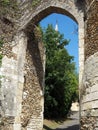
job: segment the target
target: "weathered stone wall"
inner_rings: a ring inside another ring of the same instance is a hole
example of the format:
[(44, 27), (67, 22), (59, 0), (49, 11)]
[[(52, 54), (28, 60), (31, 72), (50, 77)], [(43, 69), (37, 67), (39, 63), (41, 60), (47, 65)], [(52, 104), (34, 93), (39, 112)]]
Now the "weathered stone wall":
[[(81, 119), (82, 129), (84, 130), (84, 128), (87, 129), (91, 130), (96, 128), (96, 127), (98, 128), (97, 124), (98, 118), (98, 95), (97, 97), (98, 93), (98, 59), (97, 61), (98, 57), (98, 53), (95, 53), (95, 54), (91, 56), (86, 60), (85, 65), (85, 69), (84, 73), (83, 82), (84, 83), (82, 87), (81, 94), (82, 105), (81, 106), (81, 114), (82, 118)], [(86, 123), (85, 121), (86, 119)]]
[(82, 102), (81, 109), (81, 130), (86, 130), (84, 129), (93, 130), (98, 129), (98, 95), (98, 1), (96, 0), (92, 0), (94, 1), (85, 1), (89, 4), (88, 5), (86, 9), (85, 24), (85, 65), (83, 79), (83, 84), (81, 88), (81, 104)]
[(42, 41), (41, 36), (40, 30), (37, 28), (35, 28), (34, 31), (29, 34), (27, 44), (27, 50), (25, 64), (24, 73), (25, 71), (24, 78), (24, 84), (23, 93), (22, 110), (21, 118), (22, 126), (22, 130), (41, 130), (43, 127), (43, 93), (43, 80), (44, 72), (43, 63), (44, 49)]
[(96, 0), (94, 0), (93, 3), (91, 2), (87, 9), (86, 15), (85, 28), (86, 28), (85, 33), (86, 34), (85, 37), (86, 35), (85, 40), (85, 57), (86, 59), (90, 56), (97, 52), (98, 52), (98, 1)]
[[(9, 130), (13, 129), (13, 125), (14, 123), (20, 125), (20, 119), (17, 118), (19, 117), (21, 110), (21, 103), (22, 101), (21, 96), (23, 89), (23, 85), (24, 81), (23, 76), (23, 69), (26, 49), (27, 39), (25, 36), (25, 35), (22, 31), (15, 36), (13, 41), (9, 43), (12, 49), (7, 51), (6, 46), (3, 50), (3, 54), (5, 53), (4, 57), (3, 55), (2, 64), (1, 72), (2, 78), (1, 96), (1, 113), (2, 117), (1, 124), (4, 130), (8, 129)], [(16, 122), (15, 116), (18, 120)]]

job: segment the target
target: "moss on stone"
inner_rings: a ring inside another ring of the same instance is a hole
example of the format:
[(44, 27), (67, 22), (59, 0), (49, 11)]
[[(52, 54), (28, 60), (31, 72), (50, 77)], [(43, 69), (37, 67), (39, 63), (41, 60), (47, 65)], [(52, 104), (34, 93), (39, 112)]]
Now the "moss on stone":
[(5, 6), (9, 5), (10, 4), (10, 0), (1, 0), (1, 4)]
[(18, 5), (16, 0), (1, 0), (0, 3), (0, 7), (1, 11), (0, 12), (0, 16), (3, 16), (1, 17), (6, 16), (4, 17), (8, 16), (12, 18), (14, 17), (15, 19), (17, 15), (18, 16), (19, 15), (18, 11), (19, 11)]
[(37, 6), (40, 2), (42, 0), (33, 0), (32, 5), (33, 7)]

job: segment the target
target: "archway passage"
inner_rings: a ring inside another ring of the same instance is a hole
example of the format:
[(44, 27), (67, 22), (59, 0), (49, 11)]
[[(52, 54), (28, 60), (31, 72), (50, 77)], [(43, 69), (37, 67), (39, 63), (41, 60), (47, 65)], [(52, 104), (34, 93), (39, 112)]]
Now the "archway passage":
[[(32, 119), (34, 123), (35, 122), (37, 123), (33, 125), (35, 126), (35, 125), (38, 130), (41, 126), (42, 128), (43, 112), (43, 85), (43, 80), (44, 72), (43, 74), (44, 68), (43, 64), (44, 62), (44, 51), (41, 50), (43, 50), (42, 43), (41, 39), (36, 35), (38, 32), (36, 25), (37, 25), (39, 21), (49, 14), (53, 13), (54, 12), (58, 13), (65, 14), (70, 17), (74, 19), (73, 20), (77, 21), (79, 25), (79, 28), (82, 28), (82, 30), (79, 34), (81, 37), (79, 40), (79, 45), (80, 47), (81, 45), (81, 38), (82, 38), (82, 50), (81, 47), (79, 48), (81, 53), (81, 50), (83, 55), (83, 53), (83, 43), (84, 45), (83, 36), (84, 36), (82, 31), (83, 31), (83, 27), (84, 23), (78, 19), (80, 16), (83, 21), (83, 15), (81, 12), (81, 16), (75, 9), (75, 13), (77, 13), (77, 17), (75, 14), (75, 16), (63, 8), (58, 6), (60, 5), (59, 4), (55, 6), (53, 2), (53, 5), (49, 6), (48, 4), (48, 7), (44, 9), (39, 12), (34, 16), (33, 17), (27, 24), (27, 25), (23, 27), (27, 36), (28, 41), (27, 46), (27, 53), (29, 53), (29, 55), (27, 54), (29, 57), (32, 55), (31, 61), (26, 63), (27, 64), (29, 63), (29, 67), (26, 68), (30, 68), (29, 71), (33, 66), (33, 69), (32, 73), (30, 70), (29, 74), (30, 73), (29, 75), (33, 75), (31, 76), (35, 78), (34, 79), (37, 77), (37, 80), (35, 81), (33, 80), (30, 84), (30, 81), (28, 86), (28, 82), (27, 85), (27, 86), (28, 87), (24, 86), (24, 93), (27, 93), (27, 98), (22, 100), (23, 107), (22, 108), (22, 117), (23, 117), (21, 121), (23, 122), (22, 126), (28, 128), (33, 127), (32, 124)], [(82, 63), (80, 69), (81, 67), (80, 74), (80, 79), (82, 76), (83, 64), (84, 58), (82, 54), (81, 56), (80, 54), (80, 58), (82, 59)], [(25, 82), (27, 82), (28, 76), (29, 77), (27, 73), (27, 78), (25, 75)], [(32, 93), (29, 89), (33, 87), (34, 84), (34, 89), (32, 89)], [(33, 97), (34, 100), (30, 102), (30, 100)], [(37, 84), (35, 87), (34, 83), (37, 82)], [(29, 106), (33, 106), (29, 108), (25, 106)], [(32, 37), (32, 32), (34, 32), (34, 34)], [(25, 113), (29, 113), (28, 116)], [(35, 75), (33, 71), (37, 74)], [(39, 125), (39, 121), (41, 121), (41, 122)], [(30, 114), (28, 111), (31, 111)], [(36, 92), (35, 94), (34, 96), (34, 92)], [(36, 108), (38, 108), (37, 110), (36, 112)], [(32, 104), (30, 105), (29, 103), (30, 103)], [(72, 4), (71, 2), (70, 4)], [(81, 35), (82, 32), (82, 36)], [(40, 35), (39, 33), (38, 35)], [(31, 68), (30, 66), (31, 64)], [(26, 91), (25, 89), (26, 87)], [(35, 48), (32, 48), (33, 47)], [(31, 62), (33, 63), (30, 63)], [(26, 86), (26, 83), (25, 84)], [(29, 91), (31, 92), (28, 92)], [(27, 112), (26, 111), (27, 109)]]
[[(75, 87), (74, 84), (75, 82), (71, 83), (73, 82), (68, 81), (69, 87), (64, 84), (66, 84), (68, 79), (67, 77), (68, 75), (67, 70), (69, 70), (70, 66), (65, 67), (67, 62), (67, 60), (65, 58), (67, 55), (64, 50), (62, 54), (61, 51), (65, 48), (59, 48), (59, 45), (62, 44), (62, 43), (64, 39), (68, 40), (70, 39), (70, 41), (68, 45), (67, 46), (70, 46), (69, 54), (75, 58), (76, 55), (78, 58), (78, 54), (76, 53), (78, 50), (78, 44), (77, 42), (78, 38), (77, 38), (78, 32), (76, 32), (77, 34), (73, 34), (75, 30), (74, 26), (76, 25), (74, 21), (66, 16), (64, 15), (53, 13), (41, 21), (40, 25), (43, 27), (44, 31), (44, 35), (43, 35), (46, 48), (46, 57), (45, 78), (44, 97), (44, 119), (45, 119), (44, 123), (44, 128), (46, 128), (45, 126), (50, 126), (51, 129), (52, 127), (52, 125), (50, 125), (46, 122), (48, 122), (52, 123), (51, 119), (54, 120), (55, 123), (55, 119), (59, 121), (57, 122), (60, 122), (60, 119), (64, 118), (67, 114), (67, 113), (70, 109), (71, 103), (73, 99), (74, 103), (76, 100), (74, 100), (76, 92), (75, 94), (75, 92), (78, 91), (78, 85), (75, 84)], [(63, 40), (60, 38), (61, 34), (64, 34), (65, 36)], [(70, 90), (76, 90), (74, 93), (74, 96), (72, 96), (73, 91), (70, 91), (69, 88), (74, 88)], [(75, 112), (75, 105), (73, 105), (71, 114), (74, 110)], [(79, 119), (77, 119), (77, 122), (76, 122), (79, 126)], [(76, 118), (78, 118), (79, 118), (79, 114), (78, 113)], [(73, 52), (74, 55), (73, 56), (71, 52)], [(78, 84), (78, 80), (77, 79), (77, 84)], [(58, 40), (59, 38), (59, 42), (57, 42)], [(66, 75), (67, 73), (67, 76), (63, 76)], [(71, 77), (70, 77), (71, 79), (73, 78)], [(75, 78), (74, 81), (76, 81)], [(79, 129), (78, 126), (77, 129)], [(76, 35), (76, 40), (75, 38)], [(73, 73), (72, 71), (71, 74)], [(66, 48), (66, 44), (65, 47)], [(62, 56), (63, 54), (63, 58)]]

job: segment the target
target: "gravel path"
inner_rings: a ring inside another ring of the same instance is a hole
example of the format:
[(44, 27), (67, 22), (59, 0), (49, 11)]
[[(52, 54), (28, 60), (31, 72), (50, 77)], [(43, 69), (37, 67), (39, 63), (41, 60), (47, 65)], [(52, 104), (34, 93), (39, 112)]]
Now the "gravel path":
[(66, 121), (55, 130), (79, 130), (79, 112), (73, 112), (73, 114), (69, 117), (67, 121)]

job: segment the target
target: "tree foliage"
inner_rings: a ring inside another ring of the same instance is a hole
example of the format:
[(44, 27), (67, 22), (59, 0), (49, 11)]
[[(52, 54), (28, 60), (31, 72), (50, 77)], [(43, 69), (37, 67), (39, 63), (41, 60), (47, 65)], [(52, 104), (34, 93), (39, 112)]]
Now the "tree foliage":
[(65, 117), (69, 110), (72, 102), (76, 100), (78, 96), (78, 77), (76, 74), (75, 68), (75, 64), (73, 61), (74, 57), (69, 55), (66, 49), (65, 50), (65, 46), (69, 44), (69, 41), (65, 39), (63, 34), (61, 34), (53, 29), (52, 25), (48, 25), (48, 26), (43, 32), (43, 41), (45, 45), (46, 49), (46, 63), (45, 82), (45, 96), (44, 94), (45, 99), (44, 112), (44, 116), (47, 118), (61, 117)]

